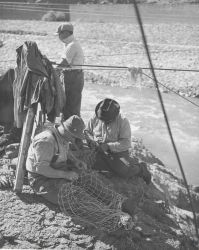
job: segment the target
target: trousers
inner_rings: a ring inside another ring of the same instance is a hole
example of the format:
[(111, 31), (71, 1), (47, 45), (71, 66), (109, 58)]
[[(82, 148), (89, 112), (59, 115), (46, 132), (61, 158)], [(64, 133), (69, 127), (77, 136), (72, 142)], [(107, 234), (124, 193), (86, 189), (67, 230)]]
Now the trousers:
[(80, 116), (81, 102), (82, 96), (82, 92), (84, 85), (84, 74), (82, 70), (67, 70), (62, 73), (62, 77), (61, 77), (65, 87), (66, 101), (63, 111), (63, 116), (64, 120), (68, 119), (69, 117), (73, 115), (77, 115)]
[(111, 152), (107, 153), (105, 153), (102, 151), (98, 150), (95, 157), (95, 161), (93, 167), (93, 169), (98, 170), (103, 170), (110, 171), (123, 178), (128, 179), (136, 176), (139, 175), (140, 171), (140, 167), (137, 159), (135, 157), (135, 159), (129, 156), (129, 152), (127, 151), (120, 152), (116, 153)]
[[(133, 199), (129, 198), (125, 198), (113, 190), (109, 189), (107, 185), (104, 183), (96, 176), (92, 174), (86, 173), (82, 174), (76, 182), (76, 185), (81, 187), (89, 195), (95, 198), (100, 201), (106, 205), (111, 209), (117, 209), (121, 208), (123, 212), (130, 213), (128, 214), (133, 215), (136, 204)], [(67, 189), (67, 184), (70, 185), (70, 181), (63, 179), (50, 178), (34, 173), (28, 172), (29, 183), (35, 193), (39, 195), (48, 201), (56, 205), (60, 205), (59, 202), (59, 196), (61, 187), (66, 184)], [(116, 203), (111, 202), (117, 197), (118, 202)], [(120, 203), (121, 201), (121, 205), (119, 205)]]

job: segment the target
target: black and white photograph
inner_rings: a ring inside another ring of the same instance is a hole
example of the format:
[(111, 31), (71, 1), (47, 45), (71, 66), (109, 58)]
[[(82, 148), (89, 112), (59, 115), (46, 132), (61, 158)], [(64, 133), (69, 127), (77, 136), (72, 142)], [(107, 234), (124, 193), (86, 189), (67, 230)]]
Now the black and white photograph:
[(0, 0), (0, 249), (113, 250), (199, 250), (199, 0), (7, 0)]

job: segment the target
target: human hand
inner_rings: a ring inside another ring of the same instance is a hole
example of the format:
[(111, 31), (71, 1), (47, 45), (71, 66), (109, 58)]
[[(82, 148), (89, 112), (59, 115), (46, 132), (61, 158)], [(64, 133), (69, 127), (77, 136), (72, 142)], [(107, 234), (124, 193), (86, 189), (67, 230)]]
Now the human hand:
[(73, 181), (77, 180), (79, 176), (78, 175), (76, 172), (72, 171), (68, 171), (67, 173), (66, 171), (66, 175), (65, 178), (71, 181)]

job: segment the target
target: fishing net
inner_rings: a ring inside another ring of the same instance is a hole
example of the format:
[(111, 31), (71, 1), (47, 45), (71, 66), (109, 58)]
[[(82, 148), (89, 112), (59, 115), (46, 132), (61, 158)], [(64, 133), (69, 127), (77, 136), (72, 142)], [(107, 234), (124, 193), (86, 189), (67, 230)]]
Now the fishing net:
[(126, 229), (130, 229), (132, 224), (132, 219), (130, 215), (121, 211), (121, 207), (123, 202), (126, 198), (116, 192), (107, 186), (100, 180), (98, 175), (94, 173), (87, 173), (83, 172), (79, 177), (79, 179), (70, 183), (63, 184), (59, 191), (59, 204), (61, 209), (66, 215), (102, 230), (110, 232), (114, 231), (118, 229), (123, 226)]
[(97, 149), (95, 148), (87, 148), (89, 149), (84, 149), (79, 151), (79, 153), (78, 158), (80, 159), (87, 164), (87, 168), (90, 170), (91, 170), (96, 160)]

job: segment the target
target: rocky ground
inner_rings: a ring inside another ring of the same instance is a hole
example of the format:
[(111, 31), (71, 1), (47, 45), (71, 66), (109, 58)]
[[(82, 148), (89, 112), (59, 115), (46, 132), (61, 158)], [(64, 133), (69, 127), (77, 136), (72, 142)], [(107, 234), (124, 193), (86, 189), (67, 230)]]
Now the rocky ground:
[[(134, 220), (135, 224), (132, 230), (126, 231), (124, 229), (113, 233), (108, 233), (97, 228), (86, 225), (81, 222), (63, 214), (59, 208), (47, 202), (34, 194), (28, 185), (24, 185), (23, 192), (17, 196), (10, 187), (0, 191), (0, 247), (4, 249), (75, 249), (93, 249), (97, 250), (101, 249), (112, 249), (131, 250), (138, 249), (142, 250), (177, 249), (191, 250), (197, 249), (196, 239), (194, 235), (193, 216), (190, 209), (185, 187), (182, 181), (163, 165), (163, 163), (148, 151), (139, 141), (134, 139), (132, 154), (147, 163), (153, 177), (152, 182), (148, 187), (141, 179), (136, 179), (125, 181), (112, 175), (106, 176), (101, 176), (102, 180), (112, 188), (125, 196), (132, 197), (135, 201), (136, 208)], [(193, 187), (190, 187), (195, 209), (198, 215), (199, 211), (199, 194), (194, 191)], [(10, 160), (1, 157), (1, 165), (0, 170), (1, 176), (6, 173), (10, 173), (7, 167)]]

